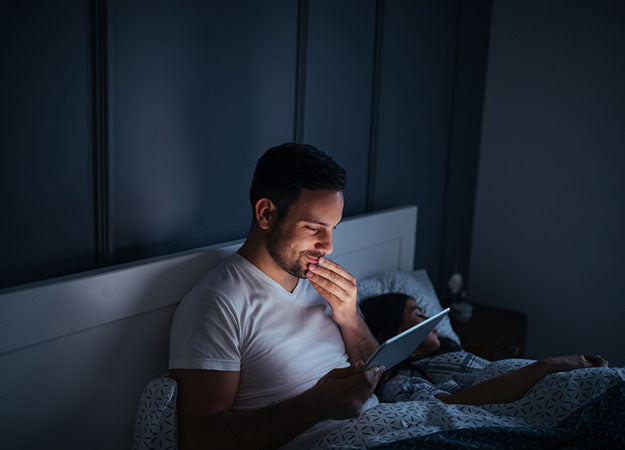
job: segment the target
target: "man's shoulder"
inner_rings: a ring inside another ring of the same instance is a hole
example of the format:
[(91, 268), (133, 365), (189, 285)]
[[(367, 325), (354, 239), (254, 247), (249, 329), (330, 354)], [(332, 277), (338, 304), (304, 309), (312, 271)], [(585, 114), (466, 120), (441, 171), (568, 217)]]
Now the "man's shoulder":
[(235, 255), (228, 255), (222, 259), (219, 263), (208, 271), (198, 283), (198, 284), (207, 288), (214, 287), (218, 287), (229, 283), (231, 280), (240, 278), (241, 274), (241, 268), (237, 261)]
[(234, 255), (229, 255), (223, 259), (214, 267), (206, 273), (194, 287), (185, 297), (186, 301), (208, 300), (213, 301), (216, 299), (227, 301), (241, 297), (246, 288), (245, 275), (244, 271)]

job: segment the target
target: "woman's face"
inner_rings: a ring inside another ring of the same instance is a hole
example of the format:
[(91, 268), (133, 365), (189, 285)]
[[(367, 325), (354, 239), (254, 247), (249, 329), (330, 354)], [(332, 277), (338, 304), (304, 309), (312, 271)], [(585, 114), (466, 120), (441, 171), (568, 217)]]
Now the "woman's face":
[[(413, 298), (408, 298), (405, 304), (401, 323), (398, 332), (401, 332), (412, 327), (417, 324), (422, 322), (428, 318), (417, 304)], [(440, 345), (437, 331), (435, 328), (413, 352), (413, 356), (429, 354), (437, 350)]]

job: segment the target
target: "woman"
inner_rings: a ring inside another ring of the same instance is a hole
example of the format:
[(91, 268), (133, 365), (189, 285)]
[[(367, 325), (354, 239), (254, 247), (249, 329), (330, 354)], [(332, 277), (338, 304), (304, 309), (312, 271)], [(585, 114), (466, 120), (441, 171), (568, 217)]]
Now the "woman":
[[(449, 338), (439, 337), (437, 331), (433, 330), (415, 350), (409, 358), (385, 373), (378, 385), (376, 392), (382, 401), (398, 401), (407, 399), (415, 389), (426, 389), (441, 401), (450, 404), (480, 405), (512, 402), (519, 399), (533, 386), (548, 374), (592, 367), (608, 367), (608, 362), (599, 356), (586, 354), (549, 358), (534, 362), (504, 374), (476, 383), (481, 371), (491, 362), (462, 351), (459, 345)], [(401, 293), (392, 293), (364, 299), (359, 305), (367, 323), (376, 339), (381, 342), (427, 319), (427, 317), (413, 298)], [(441, 375), (441, 371), (432, 370), (429, 363), (437, 356), (447, 353), (457, 353), (446, 359), (459, 364), (446, 364), (447, 372), (446, 377)]]

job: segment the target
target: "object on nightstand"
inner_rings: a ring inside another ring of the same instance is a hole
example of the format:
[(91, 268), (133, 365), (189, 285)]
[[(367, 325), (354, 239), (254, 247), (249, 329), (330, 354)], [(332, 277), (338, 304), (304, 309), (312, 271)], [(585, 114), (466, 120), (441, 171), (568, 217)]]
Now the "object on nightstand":
[(466, 322), (471, 318), (473, 310), (473, 306), (469, 303), (465, 301), (466, 295), (466, 291), (462, 291), (463, 283), (463, 276), (457, 272), (450, 277), (448, 284), (451, 294), (450, 306), (451, 310), (450, 316), (456, 321), (460, 323)]
[(471, 319), (473, 311), (473, 305), (465, 301), (461, 301), (459, 302), (455, 302), (450, 304), (451, 311), (451, 315), (454, 320), (460, 323), (468, 322)]

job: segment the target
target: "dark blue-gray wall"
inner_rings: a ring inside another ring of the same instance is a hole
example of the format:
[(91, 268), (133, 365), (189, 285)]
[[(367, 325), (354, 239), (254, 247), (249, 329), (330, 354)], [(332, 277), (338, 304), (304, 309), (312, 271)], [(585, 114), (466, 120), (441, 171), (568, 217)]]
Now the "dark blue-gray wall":
[(0, 122), (2, 217), (0, 224), (0, 287), (7, 287), (243, 237), (251, 221), (247, 193), (255, 162), (267, 147), (292, 140), (310, 143), (329, 153), (348, 170), (345, 216), (414, 203), (420, 207), (416, 267), (425, 267), (436, 282), (448, 275), (457, 263), (467, 270), (490, 15), (490, 1), (326, 0), (219, 1), (95, 1), (10, 2), (0, 18), (2, 60)]
[(3, 2), (0, 18), (0, 62), (0, 128), (0, 287), (87, 269), (94, 266), (96, 255), (95, 243), (93, 137), (93, 58), (89, 3), (77, 0), (64, 2), (62, 8), (55, 2)]
[(624, 366), (625, 318), (625, 177), (625, 4), (621, 1), (541, 1), (511, 2), (498, 0), (493, 3), (491, 35), (471, 264), (471, 294), (473, 299), (526, 311), (529, 317), (528, 353), (533, 357), (581, 352), (602, 354), (614, 365)]

